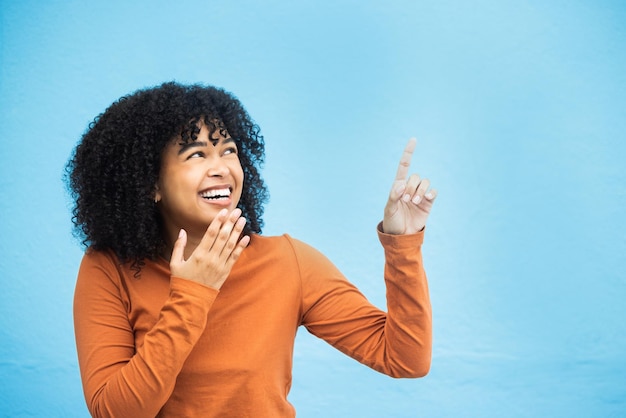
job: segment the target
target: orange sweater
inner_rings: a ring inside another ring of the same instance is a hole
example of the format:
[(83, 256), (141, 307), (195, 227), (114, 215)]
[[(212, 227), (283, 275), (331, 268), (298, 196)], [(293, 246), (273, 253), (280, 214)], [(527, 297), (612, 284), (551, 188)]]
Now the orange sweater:
[(94, 417), (110, 417), (294, 417), (296, 412), (287, 399), (291, 384), (293, 346), (297, 328), (301, 325), (343, 352), (377, 371), (396, 377), (420, 377), (429, 371), (431, 352), (431, 310), (420, 248), (424, 233), (407, 236), (392, 236), (378, 232), (385, 251), (388, 315), (376, 308), (321, 254), (311, 247), (286, 235), (275, 237), (253, 236), (220, 291), (185, 279), (171, 276), (166, 260), (147, 261), (137, 279), (127, 265), (119, 265), (115, 256), (108, 252), (86, 251), (79, 271), (74, 300), (75, 333), (82, 380), (88, 407)]

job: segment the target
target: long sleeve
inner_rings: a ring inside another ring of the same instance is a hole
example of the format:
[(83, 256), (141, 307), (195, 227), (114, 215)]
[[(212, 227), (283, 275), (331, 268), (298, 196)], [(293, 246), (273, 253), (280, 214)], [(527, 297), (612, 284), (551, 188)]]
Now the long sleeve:
[[(165, 291), (162, 308), (155, 315), (155, 323), (145, 334), (141, 343), (136, 347), (136, 331), (129, 320), (130, 300), (126, 299), (122, 274), (116, 259), (104, 253), (89, 252), (84, 257), (79, 271), (74, 300), (74, 320), (78, 357), (85, 396), (89, 410), (94, 417), (155, 417), (174, 389), (177, 376), (190, 352), (205, 328), (208, 313), (218, 293), (213, 289), (181, 278), (173, 277), (161, 286)], [(155, 280), (149, 277), (130, 278), (130, 280)]]
[(385, 234), (379, 231), (379, 239), (383, 246), (385, 255), (384, 275), (387, 292), (387, 314), (375, 307), (322, 255), (305, 244), (294, 240), (294, 248), (298, 255), (303, 286), (303, 323), (311, 333), (325, 340), (341, 351), (373, 369), (393, 377), (421, 377), (429, 372), (432, 347), (432, 316), (426, 277), (422, 263), (421, 248), (423, 233), (397, 236)]

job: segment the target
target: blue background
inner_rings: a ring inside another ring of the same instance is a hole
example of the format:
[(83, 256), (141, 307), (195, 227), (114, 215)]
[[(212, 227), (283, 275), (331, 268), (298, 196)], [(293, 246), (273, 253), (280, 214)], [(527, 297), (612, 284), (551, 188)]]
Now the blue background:
[(86, 125), (120, 95), (168, 80), (209, 83), (234, 91), (263, 130), (267, 145), (266, 179), (272, 195), (266, 211), (266, 234), (290, 233), (322, 250), (376, 304), (384, 308), (383, 257), (375, 232), (405, 142), (411, 135), (419, 138), (413, 169), (430, 178), (440, 193), (429, 223), (424, 251), (434, 310), (434, 353), (431, 373), (422, 380), (393, 380), (364, 367), (302, 331), (297, 339), (292, 400), (300, 417), (626, 417), (626, 221), (626, 3), (606, 0), (570, 1), (308, 1), (21, 1), (1, 1), (0, 132), (0, 276), (0, 416), (87, 417), (76, 361), (71, 313), (74, 282), (83, 249), (71, 235), (70, 202), (61, 179), (64, 165)]

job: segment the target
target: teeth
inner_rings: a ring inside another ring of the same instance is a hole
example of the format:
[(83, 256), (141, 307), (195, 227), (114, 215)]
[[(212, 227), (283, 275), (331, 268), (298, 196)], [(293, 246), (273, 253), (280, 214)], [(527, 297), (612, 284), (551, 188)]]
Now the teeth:
[(202, 193), (201, 196), (204, 198), (226, 197), (230, 196), (230, 189), (226, 188), (222, 189), (213, 189)]

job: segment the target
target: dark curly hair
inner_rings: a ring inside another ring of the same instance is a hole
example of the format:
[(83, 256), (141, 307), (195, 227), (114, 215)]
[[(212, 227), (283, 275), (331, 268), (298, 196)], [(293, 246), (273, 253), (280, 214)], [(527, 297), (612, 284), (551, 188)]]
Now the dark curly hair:
[(225, 128), (236, 143), (245, 181), (241, 198), (238, 205), (247, 221), (245, 233), (261, 233), (263, 205), (267, 200), (268, 193), (259, 171), (264, 161), (264, 141), (259, 128), (251, 119), (239, 100), (231, 94), (217, 87), (198, 85), (182, 85), (171, 81), (156, 87), (139, 90), (116, 101), (91, 123), (79, 142), (65, 168), (65, 180), (75, 204), (72, 210), (75, 235), (81, 239), (84, 245), (97, 250), (112, 250), (122, 262), (130, 261), (136, 269), (140, 269), (144, 259), (155, 259), (165, 248), (159, 211), (154, 202), (155, 186), (159, 176), (162, 150), (173, 140), (188, 142), (197, 140), (200, 122), (206, 124), (211, 132)]

